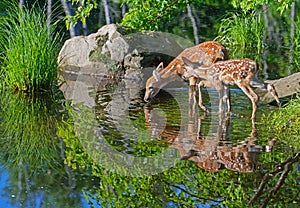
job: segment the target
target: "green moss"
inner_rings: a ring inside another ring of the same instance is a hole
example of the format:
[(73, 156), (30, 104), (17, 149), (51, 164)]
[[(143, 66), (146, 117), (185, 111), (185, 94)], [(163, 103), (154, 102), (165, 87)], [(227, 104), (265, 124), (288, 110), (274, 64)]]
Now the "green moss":
[(98, 47), (94, 50), (91, 51), (89, 55), (89, 60), (95, 62), (100, 62), (105, 64), (110, 70), (115, 72), (119, 71), (122, 67), (118, 62), (111, 59), (111, 55), (109, 51), (106, 51), (104, 54), (102, 51), (102, 47), (104, 46), (108, 39), (108, 34), (104, 36), (100, 36), (96, 37)]

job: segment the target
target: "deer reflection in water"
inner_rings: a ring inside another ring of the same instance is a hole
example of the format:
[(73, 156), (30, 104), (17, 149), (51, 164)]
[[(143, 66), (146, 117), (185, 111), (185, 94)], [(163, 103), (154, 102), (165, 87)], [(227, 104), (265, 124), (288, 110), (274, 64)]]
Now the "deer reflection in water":
[[(188, 160), (196, 162), (199, 167), (207, 171), (216, 172), (223, 169), (227, 169), (246, 173), (247, 172), (252, 172), (255, 170), (257, 163), (257, 157), (260, 152), (267, 151), (265, 152), (271, 151), (274, 141), (270, 141), (268, 146), (255, 145), (255, 141), (257, 138), (256, 126), (252, 123), (252, 128), (249, 136), (234, 146), (228, 139), (228, 132), (230, 121), (229, 117), (226, 117), (225, 114), (219, 113), (218, 116), (218, 125), (216, 129), (216, 132), (209, 135), (203, 135), (201, 131), (201, 125), (207, 115), (198, 116), (198, 106), (193, 99), (189, 99), (188, 122), (186, 128), (177, 129), (175, 130), (166, 125), (166, 120), (164, 120), (158, 110), (153, 110), (149, 107), (145, 107), (144, 110), (146, 121), (151, 129), (151, 133), (152, 139), (159, 138), (166, 138), (162, 141), (170, 143), (170, 148), (174, 148), (177, 149), (182, 160)], [(189, 90), (189, 94), (193, 94), (195, 90), (195, 86), (190, 86)]]

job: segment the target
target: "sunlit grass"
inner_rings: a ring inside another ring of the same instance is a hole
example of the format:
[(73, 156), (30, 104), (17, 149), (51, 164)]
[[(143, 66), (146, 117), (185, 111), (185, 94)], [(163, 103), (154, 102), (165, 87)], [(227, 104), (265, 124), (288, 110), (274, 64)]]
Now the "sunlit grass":
[(24, 91), (28, 92), (48, 90), (51, 89), (52, 85), (56, 80), (57, 66), (56, 60), (59, 48), (59, 40), (58, 36), (55, 32), (55, 26), (47, 27), (46, 18), (43, 12), (33, 9), (22, 8), (16, 5), (10, 4), (9, 10), (0, 17), (0, 43), (1, 67), (3, 71), (5, 83), (9, 88), (15, 91)]
[(231, 58), (240, 57), (244, 57), (247, 52), (255, 50), (256, 54), (260, 54), (262, 49), (263, 41), (262, 43), (263, 38), (264, 24), (259, 14), (254, 12), (249, 14), (240, 13), (229, 13), (226, 17), (221, 20), (221, 26), (220, 26), (217, 39), (228, 47), (230, 48), (230, 54)]

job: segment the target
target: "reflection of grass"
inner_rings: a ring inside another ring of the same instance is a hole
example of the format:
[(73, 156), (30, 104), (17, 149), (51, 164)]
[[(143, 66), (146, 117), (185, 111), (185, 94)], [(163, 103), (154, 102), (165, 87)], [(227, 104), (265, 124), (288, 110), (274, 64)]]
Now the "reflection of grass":
[(262, 125), (266, 127), (266, 131), (267, 131), (276, 136), (280, 141), (292, 146), (297, 150), (299, 150), (300, 148), (300, 136), (299, 138), (300, 132), (300, 96), (297, 96), (297, 98), (292, 100), (283, 108), (275, 112), (269, 116), (264, 116), (262, 119)]
[(8, 86), (15, 91), (26, 91), (49, 90), (56, 79), (56, 60), (58, 49), (58, 37), (54, 32), (55, 27), (47, 28), (46, 19), (43, 12), (32, 9), (21, 8), (16, 4), (8, 3), (6, 14), (0, 17), (0, 55), (3, 62), (2, 67), (5, 74), (5, 79)]
[(259, 15), (254, 12), (250, 14), (246, 14), (242, 13), (241, 14), (235, 13), (231, 13), (226, 17), (222, 20), (221, 25), (219, 29), (218, 40), (223, 43), (230, 48), (230, 53), (232, 58), (237, 57), (244, 57), (247, 52), (252, 51), (254, 47), (259, 55), (260, 51), (261, 52), (263, 32), (264, 28), (264, 24)]
[(57, 159), (58, 154), (57, 149), (54, 130), (56, 123), (56, 115), (52, 112), (53, 107), (50, 100), (41, 100), (41, 98), (31, 97), (26, 97), (23, 95), (13, 95), (11, 94), (6, 96), (2, 96), (2, 101), (1, 108), (3, 117), (2, 118), (1, 127), (2, 129), (0, 142), (1, 146), (1, 152), (5, 153), (6, 162), (15, 165), (28, 165), (32, 167), (41, 168), (46, 164), (52, 166)]

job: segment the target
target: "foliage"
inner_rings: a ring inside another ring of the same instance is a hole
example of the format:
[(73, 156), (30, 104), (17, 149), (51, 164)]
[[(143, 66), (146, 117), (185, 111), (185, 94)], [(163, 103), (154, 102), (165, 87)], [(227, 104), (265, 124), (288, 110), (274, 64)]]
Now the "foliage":
[(57, 33), (55, 33), (55, 26), (47, 27), (46, 19), (43, 13), (39, 10), (22, 8), (17, 5), (11, 5), (5, 15), (6, 16), (1, 16), (0, 27), (1, 59), (3, 60), (3, 64), (2, 68), (4, 72), (6, 84), (14, 91), (24, 91), (29, 92), (45, 90), (49, 90), (52, 88), (52, 84), (56, 81), (56, 74), (57, 68), (56, 58), (58, 54), (59, 46), (59, 37)]
[(70, 28), (70, 26), (74, 26), (77, 24), (77, 20), (79, 20), (84, 23), (85, 22), (86, 22), (87, 17), (89, 17), (91, 13), (92, 10), (97, 8), (97, 0), (72, 0), (72, 4), (77, 7), (76, 8), (75, 14), (66, 15), (65, 20), (66, 18), (66, 25), (69, 30)]
[(173, 0), (166, 0), (162, 1), (152, 0), (147, 1), (139, 0), (125, 0), (124, 2), (130, 5), (131, 7), (129, 11), (125, 16), (122, 21), (122, 25), (128, 26), (140, 30), (158, 30), (160, 25), (164, 22), (169, 20), (177, 13), (181, 13), (181, 10), (185, 9), (187, 2), (186, 0), (175, 1)]
[(236, 8), (241, 8), (244, 13), (246, 13), (250, 11), (254, 11), (260, 8), (263, 4), (267, 4), (270, 5), (274, 3), (278, 3), (279, 7), (277, 8), (281, 13), (281, 14), (291, 5), (293, 1), (291, 0), (250, 0), (252, 1), (246, 0), (231, 0), (232, 5)]

